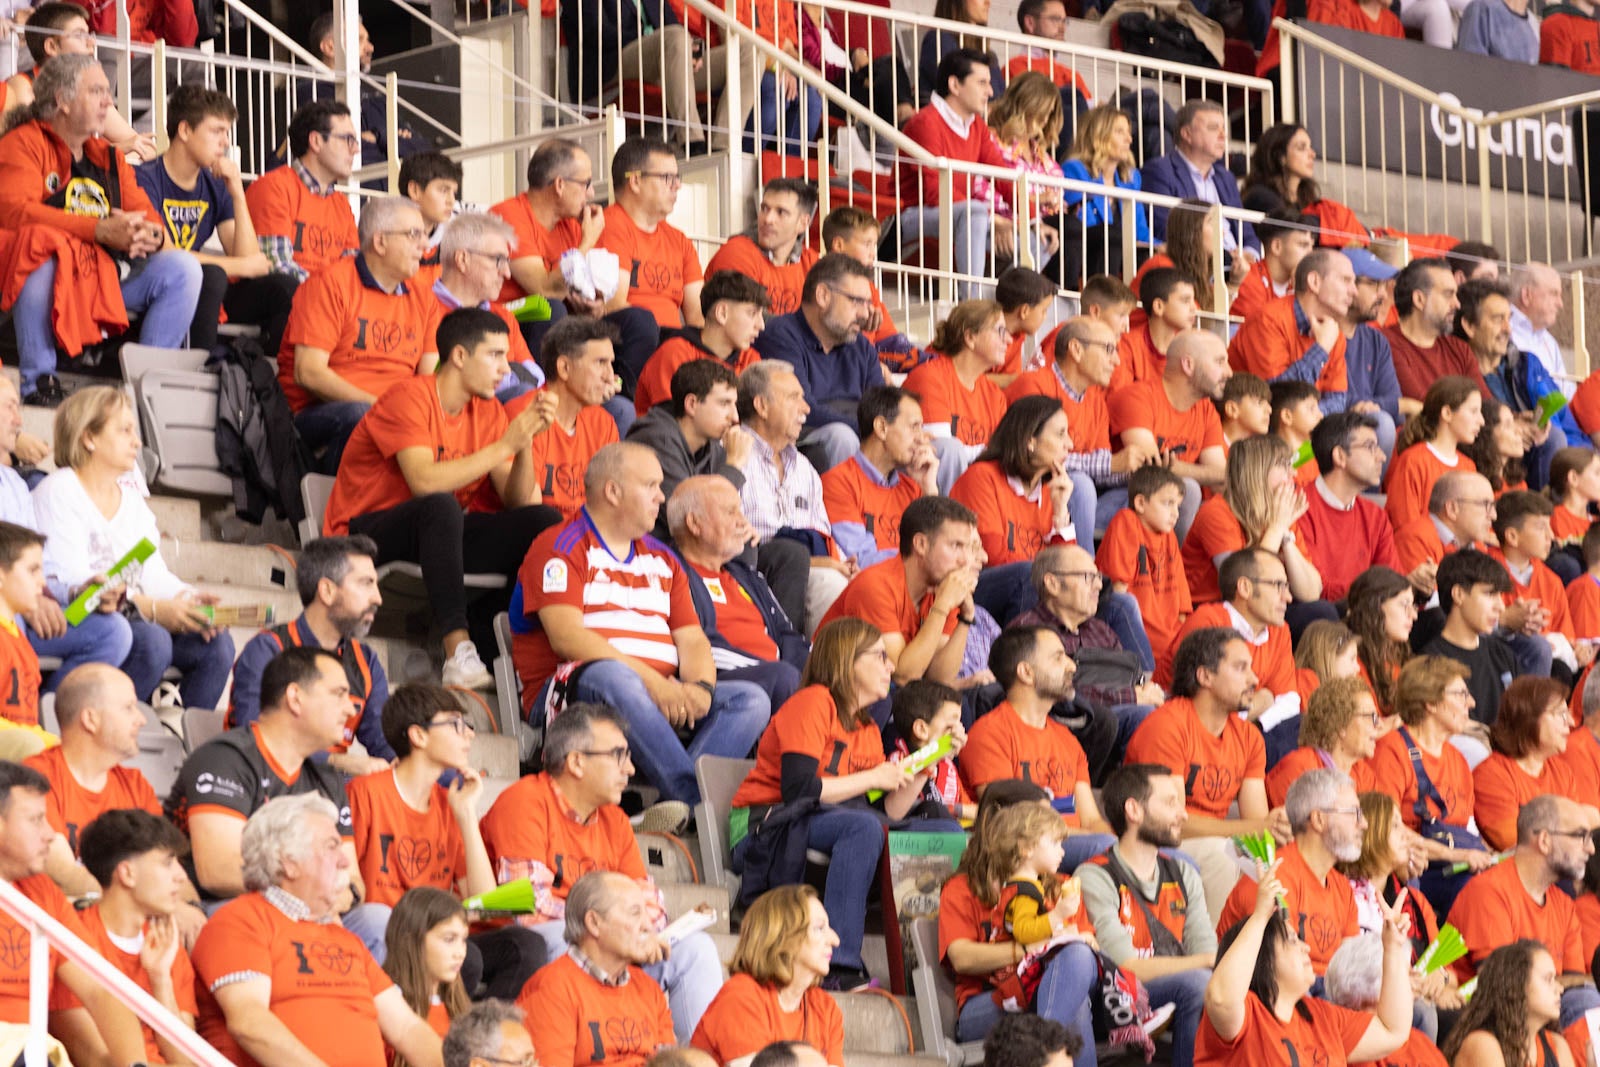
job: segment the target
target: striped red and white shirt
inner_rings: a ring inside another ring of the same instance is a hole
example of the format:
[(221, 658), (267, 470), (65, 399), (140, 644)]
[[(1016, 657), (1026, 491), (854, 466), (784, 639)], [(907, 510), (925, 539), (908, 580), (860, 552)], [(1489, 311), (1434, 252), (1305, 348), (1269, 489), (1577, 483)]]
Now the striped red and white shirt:
[(517, 578), (521, 607), (513, 598), (513, 617), (517, 622), (512, 655), (526, 690), (537, 690), (561, 664), (539, 622), (538, 613), (545, 606), (566, 605), (581, 609), (584, 627), (606, 639), (617, 652), (644, 661), (665, 676), (676, 675), (679, 657), (671, 633), (682, 627), (699, 625), (686, 575), (672, 551), (650, 535), (629, 544), (619, 559), (600, 537), (584, 507), (569, 523), (546, 530), (531, 546)]

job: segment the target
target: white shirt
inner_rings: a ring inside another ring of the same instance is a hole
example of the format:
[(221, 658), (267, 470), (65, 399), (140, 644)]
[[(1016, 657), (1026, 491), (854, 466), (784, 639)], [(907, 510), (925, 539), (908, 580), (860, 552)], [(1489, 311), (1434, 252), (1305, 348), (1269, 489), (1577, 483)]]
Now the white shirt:
[(1571, 399), (1577, 384), (1565, 377), (1569, 372), (1558, 342), (1547, 328), (1535, 331), (1527, 315), (1513, 303), (1511, 310), (1511, 339), (1518, 349), (1534, 356), (1560, 387), (1564, 395)]
[(44, 571), (51, 590), (64, 605), (68, 599), (62, 594), (85, 583), (92, 575), (105, 573), (144, 538), (157, 546), (157, 551), (128, 577), (129, 592), (167, 600), (190, 588), (165, 565), (160, 552), (161, 535), (154, 514), (138, 491), (119, 480), (122, 490), (121, 505), (109, 521), (89, 498), (76, 473), (69, 468), (52, 472), (31, 493), (40, 533), (45, 534)]

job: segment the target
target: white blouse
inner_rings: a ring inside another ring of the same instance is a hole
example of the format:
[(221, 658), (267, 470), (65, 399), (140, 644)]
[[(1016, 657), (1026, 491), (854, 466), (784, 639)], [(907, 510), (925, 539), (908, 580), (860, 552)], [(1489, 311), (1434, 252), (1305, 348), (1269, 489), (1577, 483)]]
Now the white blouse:
[(68, 601), (66, 594), (96, 574), (104, 574), (143, 538), (156, 545), (158, 551), (142, 564), (123, 572), (129, 592), (169, 600), (190, 588), (167, 568), (160, 553), (160, 534), (154, 513), (137, 490), (119, 479), (123, 497), (114, 517), (106, 519), (88, 496), (75, 471), (61, 468), (47, 476), (31, 493), (40, 531), (46, 538), (44, 553), (45, 576), (53, 594), (64, 604)]

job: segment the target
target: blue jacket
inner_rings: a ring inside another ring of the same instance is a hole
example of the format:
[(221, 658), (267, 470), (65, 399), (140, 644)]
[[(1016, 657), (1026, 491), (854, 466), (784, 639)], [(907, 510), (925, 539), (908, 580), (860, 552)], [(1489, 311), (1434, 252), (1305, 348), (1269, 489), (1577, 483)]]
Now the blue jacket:
[[(1543, 397), (1560, 390), (1539, 359), (1512, 346), (1497, 372), (1485, 376), (1486, 383), (1496, 398), (1518, 412), (1534, 410)], [(1568, 446), (1590, 447), (1590, 439), (1579, 427), (1569, 407), (1564, 407), (1551, 418), (1552, 425), (1559, 427), (1566, 436)]]
[(884, 385), (882, 367), (872, 342), (862, 333), (854, 341), (827, 352), (806, 321), (803, 309), (770, 320), (753, 345), (764, 359), (779, 359), (792, 365), (811, 410), (804, 427), (810, 431), (831, 423), (843, 423), (853, 430), (857, 427), (856, 408), (868, 389)]
[[(1141, 172), (1143, 191), (1182, 198), (1197, 196), (1195, 186), (1187, 162), (1175, 150), (1147, 163)], [(1242, 203), (1236, 180), (1224, 163), (1219, 161), (1212, 168), (1211, 176), (1222, 206), (1240, 208)], [(1167, 209), (1155, 208), (1153, 212), (1154, 236), (1157, 242), (1165, 240)], [(1242, 245), (1260, 252), (1261, 246), (1251, 225), (1245, 222)]]
[[(1119, 202), (1107, 196), (1088, 196), (1068, 189), (1063, 196), (1063, 203), (1083, 220), (1086, 226), (1097, 226), (1114, 219), (1117, 214)], [(1082, 181), (1094, 181), (1082, 160), (1071, 159), (1061, 165), (1064, 178)], [(1151, 241), (1147, 211), (1137, 209), (1133, 212), (1136, 222), (1136, 241), (1141, 245), (1149, 245)], [(1118, 189), (1141, 190), (1141, 175), (1135, 170), (1126, 184), (1118, 177), (1115, 183)]]

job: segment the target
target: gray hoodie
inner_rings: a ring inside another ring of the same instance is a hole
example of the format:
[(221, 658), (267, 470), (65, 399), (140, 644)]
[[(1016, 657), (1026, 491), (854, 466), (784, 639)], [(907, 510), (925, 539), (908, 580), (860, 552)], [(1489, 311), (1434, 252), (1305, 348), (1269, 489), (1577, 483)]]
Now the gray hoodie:
[[(634, 423), (625, 440), (650, 447), (661, 463), (663, 474), (662, 492), (669, 498), (678, 484), (687, 478), (698, 475), (719, 474), (728, 479), (736, 490), (742, 490), (745, 479), (742, 471), (726, 462), (723, 446), (719, 441), (710, 441), (696, 453), (691, 454), (686, 440), (672, 412), (670, 402), (657, 405)], [(666, 538), (666, 510), (663, 506), (657, 524), (657, 535)]]

